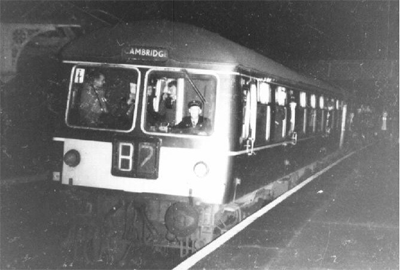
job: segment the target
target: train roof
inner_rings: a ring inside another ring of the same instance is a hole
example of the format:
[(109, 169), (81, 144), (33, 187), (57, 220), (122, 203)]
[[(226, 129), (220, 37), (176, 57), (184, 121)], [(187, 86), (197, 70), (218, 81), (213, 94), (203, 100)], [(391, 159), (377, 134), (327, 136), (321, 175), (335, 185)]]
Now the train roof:
[(270, 75), (288, 82), (292, 84), (304, 84), (321, 89), (339, 93), (340, 90), (328, 84), (316, 79), (301, 75), (266, 57), (207, 30), (186, 24), (166, 21), (142, 21), (132, 23), (119, 25), (112, 27), (103, 28), (95, 31), (72, 42), (61, 51), (62, 60), (93, 61), (119, 63), (130, 63), (122, 55), (121, 50), (128, 45), (159, 48), (163, 48), (168, 50), (168, 60), (176, 61), (186, 63), (192, 62), (203, 63), (231, 64)]

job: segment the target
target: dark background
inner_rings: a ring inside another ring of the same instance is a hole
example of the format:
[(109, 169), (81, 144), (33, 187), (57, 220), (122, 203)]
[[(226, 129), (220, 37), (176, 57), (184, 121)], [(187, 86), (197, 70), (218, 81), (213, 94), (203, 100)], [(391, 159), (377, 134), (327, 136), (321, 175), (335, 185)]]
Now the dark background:
[[(299, 72), (326, 80), (333, 84), (341, 86), (356, 99), (372, 106), (377, 114), (381, 114), (383, 110), (387, 110), (393, 122), (398, 122), (399, 1), (380, 1), (1, 1), (1, 23), (31, 23), (74, 24), (82, 25), (83, 32), (90, 32), (100, 27), (140, 20), (167, 20), (181, 22), (199, 26), (256, 51)], [(19, 66), (18, 75), (13, 81), (2, 86), (2, 176), (37, 173), (44, 170), (49, 158), (46, 154), (53, 124), (50, 101), (55, 98), (49, 85), (48, 72), (54, 72), (55, 52), (51, 51)], [(327, 66), (332, 67), (333, 72), (326, 72)]]
[(220, 35), (263, 54), (286, 65), (295, 60), (336, 59), (398, 59), (398, 18), (398, 1), (2, 1), (1, 8), (1, 21), (5, 22), (76, 23), (83, 24), (89, 31), (102, 25), (112, 25), (116, 23), (150, 19), (162, 19), (192, 24), (220, 34)]

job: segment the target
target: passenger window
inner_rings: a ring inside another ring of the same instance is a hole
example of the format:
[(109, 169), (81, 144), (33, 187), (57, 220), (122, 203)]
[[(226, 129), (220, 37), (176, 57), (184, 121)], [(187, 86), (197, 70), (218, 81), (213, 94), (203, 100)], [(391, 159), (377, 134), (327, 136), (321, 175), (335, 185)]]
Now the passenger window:
[(285, 107), (287, 103), (287, 93), (286, 88), (282, 87), (283, 86), (278, 86), (275, 90), (275, 117), (274, 122), (275, 120), (274, 131), (275, 129), (274, 135), (274, 139), (278, 141), (284, 139), (286, 135), (287, 117), (287, 108)]
[(307, 110), (308, 112), (307, 105), (307, 94), (305, 92), (301, 92), (300, 97), (301, 108), (303, 108), (303, 133), (306, 133), (307, 123)]
[(245, 89), (244, 87), (243, 94), (243, 113), (242, 132), (242, 139), (244, 140), (248, 138), (250, 133), (250, 118), (251, 114), (250, 99), (251, 101), (250, 95), (250, 91)]
[(290, 117), (289, 123), (290, 123), (288, 134), (289, 135), (293, 134), (294, 130), (295, 132), (295, 127), (297, 120), (296, 110), (297, 104), (297, 100), (295, 99), (299, 99), (296, 96), (294, 91), (290, 89), (289, 93), (290, 103), (289, 101)]
[(269, 141), (271, 136), (271, 101), (272, 100), (271, 95), (271, 87), (268, 83), (264, 82), (260, 82), (259, 85), (258, 92), (259, 90), (258, 99), (259, 104), (258, 107), (257, 130), (262, 134), (264, 134), (265, 141)]
[(254, 142), (256, 134), (257, 112), (257, 88), (255, 83), (251, 83), (249, 84), (245, 83), (242, 87), (243, 95), (243, 118), (242, 133), (241, 140), (244, 141), (248, 139)]
[(336, 129), (339, 130), (341, 129), (342, 113), (343, 106), (343, 102), (338, 100), (336, 102), (337, 115), (336, 120)]
[(298, 132), (300, 134), (304, 134), (306, 133), (307, 119), (307, 97), (305, 92), (300, 92), (299, 95), (299, 105), (296, 110), (297, 111), (296, 118), (296, 132)]
[(308, 109), (308, 118), (307, 122), (308, 124), (308, 130), (307, 132), (311, 133), (315, 133), (316, 129), (316, 98), (315, 94), (311, 94), (310, 97), (310, 105)]
[(319, 131), (323, 132), (324, 131), (325, 123), (325, 105), (324, 98), (325, 97), (321, 96), (319, 98), (319, 110), (317, 122), (318, 130)]
[(326, 101), (327, 105), (326, 106), (326, 115), (325, 130), (327, 133), (331, 133), (332, 129), (334, 129), (335, 109), (334, 111), (335, 103), (334, 99), (329, 99), (329, 97)]

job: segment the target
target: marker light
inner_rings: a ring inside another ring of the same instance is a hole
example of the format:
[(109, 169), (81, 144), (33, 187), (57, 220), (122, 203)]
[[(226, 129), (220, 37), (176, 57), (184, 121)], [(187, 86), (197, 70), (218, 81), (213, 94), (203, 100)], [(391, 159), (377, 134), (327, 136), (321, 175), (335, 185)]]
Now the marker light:
[(76, 167), (80, 162), (80, 155), (78, 151), (73, 149), (74, 150), (70, 150), (65, 154), (63, 159), (66, 164), (71, 167)]
[(193, 169), (196, 176), (200, 178), (204, 177), (208, 174), (209, 170), (207, 164), (201, 161), (195, 164)]

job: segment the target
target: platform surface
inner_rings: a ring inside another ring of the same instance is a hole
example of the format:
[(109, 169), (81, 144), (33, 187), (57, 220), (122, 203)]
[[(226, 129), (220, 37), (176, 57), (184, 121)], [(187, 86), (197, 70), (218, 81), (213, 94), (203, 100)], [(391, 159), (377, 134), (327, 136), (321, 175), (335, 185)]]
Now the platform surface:
[(398, 146), (381, 143), (363, 150), (344, 161), (307, 185), (236, 235), (212, 253), (195, 264), (191, 269), (380, 269), (399, 269), (399, 161)]

